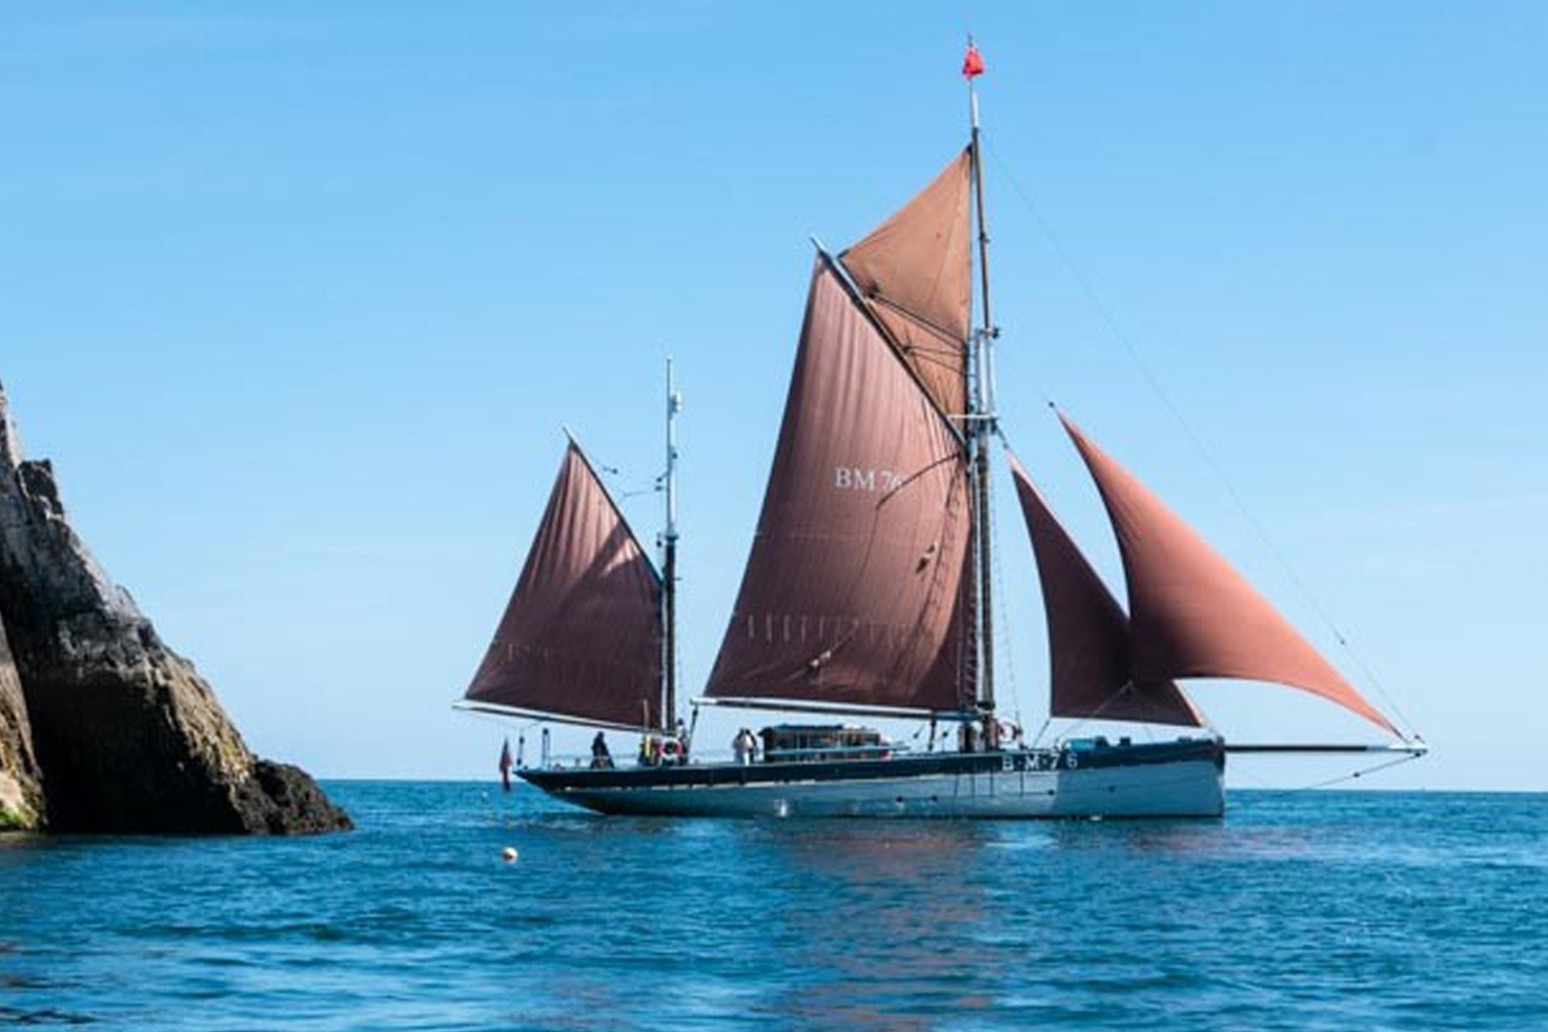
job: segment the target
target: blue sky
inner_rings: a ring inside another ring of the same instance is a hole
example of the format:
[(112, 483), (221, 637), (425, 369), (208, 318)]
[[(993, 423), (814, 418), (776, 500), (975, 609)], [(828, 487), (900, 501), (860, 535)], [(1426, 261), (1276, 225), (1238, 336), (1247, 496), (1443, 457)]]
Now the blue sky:
[[(1548, 515), (1548, 122), (1548, 11), (1533, 3), (777, 5), (686, 2), (655, 4), (10, 3), (0, 37), (0, 368), (31, 455), (54, 459), (75, 525), (175, 647), (199, 664), (255, 748), (331, 776), (487, 776), (503, 729), (450, 711), (487, 643), (547, 496), (568, 424), (615, 480), (642, 538), (654, 537), (660, 499), (636, 491), (659, 470), (662, 360), (675, 356), (681, 388), (684, 682), (703, 682), (734, 597), (768, 469), (810, 265), (809, 233), (842, 247), (907, 199), (965, 142), (965, 94), (957, 69), (964, 32), (976, 33), (989, 67), (982, 90), (1004, 424), (1019, 454), (1114, 585), (1119, 565), (1097, 499), (1044, 405), (1050, 396), (1229, 555), (1380, 706), (1388, 695), (1437, 751), (1380, 782), (1392, 786), (1548, 789), (1535, 735), (1548, 713), (1541, 652)], [(1195, 695), (1233, 739), (1363, 738), (1358, 722), (1287, 689), (1206, 684)], [(1013, 696), (1034, 725), (1046, 672), (1031, 556), (1005, 490), (1000, 525)], [(1232, 770), (1238, 784), (1297, 784), (1317, 775), (1264, 760)]]

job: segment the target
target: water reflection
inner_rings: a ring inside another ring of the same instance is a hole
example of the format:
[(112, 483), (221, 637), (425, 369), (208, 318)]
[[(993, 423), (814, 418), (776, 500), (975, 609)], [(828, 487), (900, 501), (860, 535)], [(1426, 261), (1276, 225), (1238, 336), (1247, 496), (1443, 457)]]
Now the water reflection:
[(767, 845), (802, 881), (803, 891), (770, 917), (780, 939), (791, 948), (783, 962), (808, 976), (767, 996), (764, 1006), (784, 1024), (909, 1030), (935, 1027), (943, 1014), (980, 1010), (987, 1004), (970, 947), (979, 930), (996, 919), (984, 886), (985, 845), (996, 833), (985, 825), (965, 822), (814, 822), (768, 826)]

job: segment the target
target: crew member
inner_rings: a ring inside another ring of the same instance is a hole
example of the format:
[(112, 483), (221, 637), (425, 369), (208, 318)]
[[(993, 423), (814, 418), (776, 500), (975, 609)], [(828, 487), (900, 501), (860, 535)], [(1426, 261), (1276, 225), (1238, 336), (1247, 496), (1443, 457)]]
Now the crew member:
[(591, 766), (595, 769), (607, 769), (613, 767), (613, 762), (603, 732), (598, 731), (591, 744), (592, 761)]

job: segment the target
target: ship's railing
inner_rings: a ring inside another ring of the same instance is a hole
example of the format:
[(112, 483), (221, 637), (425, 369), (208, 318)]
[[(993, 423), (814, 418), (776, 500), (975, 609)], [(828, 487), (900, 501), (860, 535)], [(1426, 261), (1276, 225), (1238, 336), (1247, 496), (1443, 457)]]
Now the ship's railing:
[[(590, 768), (595, 765), (593, 755), (576, 753), (554, 753), (534, 766), (538, 769), (567, 769)], [(633, 756), (615, 756), (610, 759), (611, 768), (618, 768), (634, 766)]]
[[(900, 755), (919, 755), (908, 743), (885, 742), (877, 744), (853, 745), (836, 744), (759, 750), (747, 759), (748, 764), (882, 759)], [(1049, 746), (1038, 747), (1020, 743), (1003, 747), (998, 753), (1034, 755), (1064, 767), (1067, 755), (1129, 748), (1135, 745), (1127, 735), (1111, 741), (1105, 735), (1054, 740)], [(595, 762), (589, 753), (555, 753), (536, 765), (537, 769), (571, 770), (594, 768)], [(675, 758), (651, 763), (643, 763), (635, 752), (621, 752), (611, 757), (611, 769), (669, 768), (685, 765)], [(686, 761), (688, 765), (729, 765), (739, 761), (732, 750), (693, 750)], [(1189, 736), (1181, 736), (1176, 741), (1183, 744), (1197, 740)]]
[(896, 754), (908, 751), (906, 747), (894, 744), (883, 743), (872, 745), (832, 745), (803, 748), (778, 748), (766, 751), (759, 758), (764, 762), (800, 761), (886, 758)]
[[(652, 762), (645, 762), (635, 751), (621, 751), (609, 757), (606, 763), (599, 765), (590, 753), (554, 753), (533, 766), (537, 769), (565, 770), (582, 769), (620, 769), (653, 768), (682, 766), (685, 762), (675, 757), (658, 757)], [(731, 762), (730, 752), (723, 755), (704, 758), (708, 762)], [(701, 762), (701, 757), (693, 753), (686, 762), (695, 764)]]
[[(906, 744), (881, 743), (873, 745), (834, 745), (805, 748), (780, 748), (770, 751), (760, 749), (750, 763), (834, 761), (852, 759), (881, 759), (912, 752)], [(555, 753), (549, 755), (546, 762), (538, 765), (539, 769), (589, 769), (597, 766), (589, 753)], [(643, 763), (634, 752), (611, 756), (611, 769), (659, 768), (684, 765), (675, 759), (668, 762)], [(687, 761), (688, 765), (737, 763), (737, 756), (731, 750), (714, 750), (703, 752), (693, 751)]]

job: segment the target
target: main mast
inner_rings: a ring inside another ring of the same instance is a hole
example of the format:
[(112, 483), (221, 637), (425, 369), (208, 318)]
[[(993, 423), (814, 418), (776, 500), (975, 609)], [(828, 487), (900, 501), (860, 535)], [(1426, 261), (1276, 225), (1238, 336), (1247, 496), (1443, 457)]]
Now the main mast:
[(981, 304), (981, 323), (965, 344), (965, 367), (970, 373), (967, 428), (972, 456), (972, 476), (975, 501), (974, 509), (976, 616), (974, 631), (977, 639), (976, 704), (983, 717), (986, 747), (998, 746), (998, 724), (995, 718), (994, 652), (992, 594), (992, 540), (990, 530), (990, 440), (996, 427), (989, 348), (998, 333), (992, 321), (989, 290), (988, 249), (978, 108), (974, 79), (983, 71), (983, 62), (970, 38), (963, 68), (969, 91), (971, 131), (970, 151), (975, 199)]
[(682, 398), (674, 386), (672, 362), (670, 357), (667, 361), (666, 386), (666, 469), (664, 474), (665, 524), (662, 539), (663, 556), (662, 571), (663, 674), (663, 703), (661, 711), (661, 729), (669, 735), (674, 730), (676, 715), (676, 552), (678, 536), (676, 525), (676, 470), (678, 454), (676, 445), (675, 418), (682, 405)]

